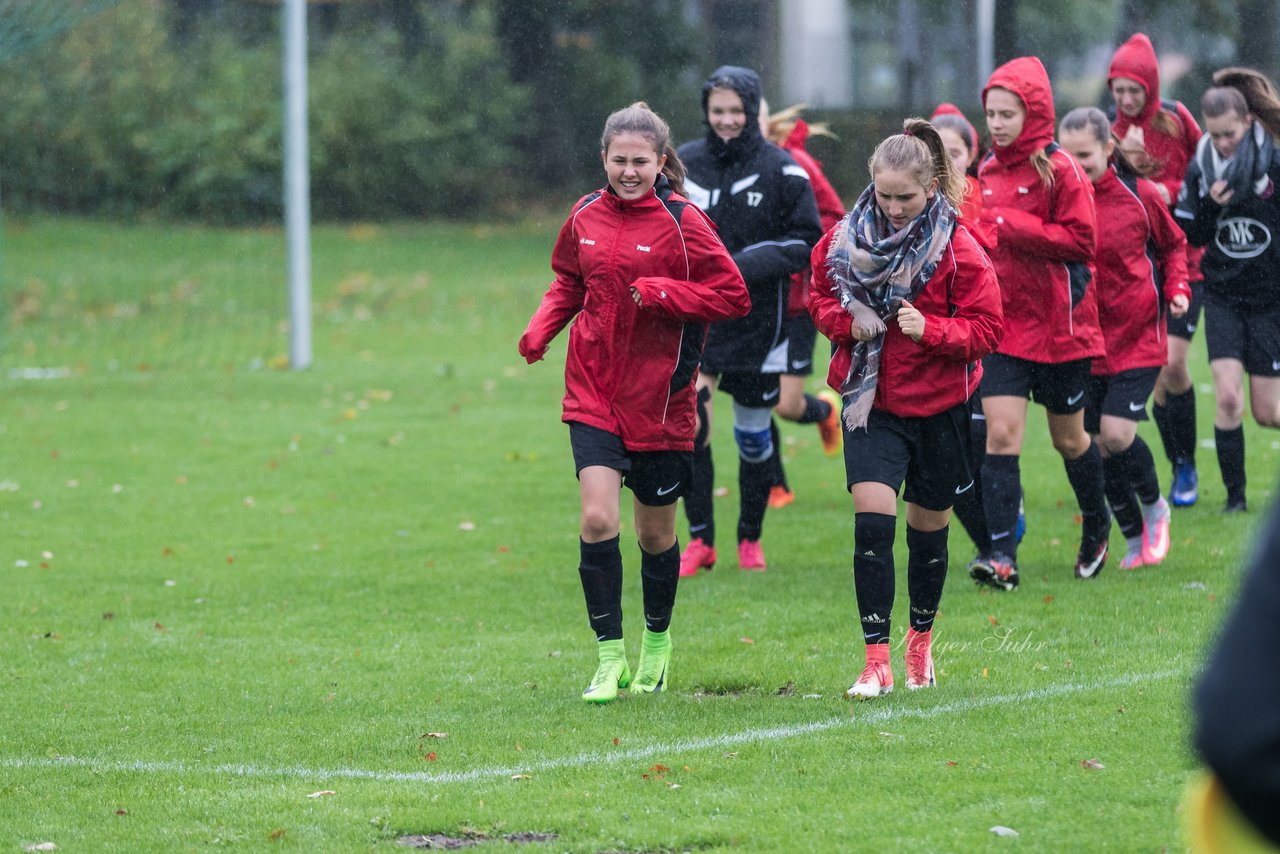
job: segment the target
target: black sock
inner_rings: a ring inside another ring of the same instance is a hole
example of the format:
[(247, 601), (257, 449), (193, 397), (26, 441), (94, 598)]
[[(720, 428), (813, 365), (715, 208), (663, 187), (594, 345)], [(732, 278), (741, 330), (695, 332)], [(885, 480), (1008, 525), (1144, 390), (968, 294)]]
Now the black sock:
[(619, 537), (594, 543), (580, 542), (581, 561), (579, 571), (591, 627), (600, 641), (621, 639), (623, 635), (622, 628), (622, 561), (619, 546)]
[(712, 503), (714, 486), (714, 467), (710, 445), (694, 444), (692, 478), (688, 488), (684, 491), (683, 498), (691, 538), (699, 538), (709, 546), (713, 546), (715, 541), (715, 527)]
[[(789, 491), (782, 459), (781, 452), (774, 454), (769, 460), (771, 474), (770, 479), (770, 486), (780, 486)], [(776, 417), (771, 419), (771, 433), (774, 449), (781, 449), (781, 439)]]
[(1101, 456), (1096, 445), (1091, 442), (1085, 453), (1071, 461), (1064, 458), (1064, 465), (1070, 483), (1075, 493), (1082, 517), (1083, 532), (1086, 537), (1094, 537), (1100, 535), (1109, 518), (1106, 502), (1105, 481)]
[(1017, 543), (1015, 534), (1021, 490), (1020, 479), (1020, 458), (1015, 455), (987, 454), (981, 470), (983, 489), (982, 497), (993, 551), (1004, 555), (1016, 563)]
[(1157, 413), (1157, 424), (1168, 455), (1173, 462), (1195, 463), (1196, 437), (1196, 411), (1194, 386), (1183, 393), (1177, 395), (1167, 394), (1162, 416), (1167, 420), (1167, 425), (1162, 425)]
[(641, 573), (645, 619), (647, 630), (657, 633), (665, 632), (669, 627), (676, 596), (680, 561), (680, 551), (678, 542), (669, 549), (659, 554), (651, 554), (641, 549)]
[(796, 423), (804, 424), (820, 422), (830, 416), (832, 408), (830, 403), (814, 395), (806, 393), (804, 394), (805, 406), (803, 413), (796, 419)]
[(910, 606), (910, 625), (916, 632), (926, 632), (931, 630), (939, 605), (947, 572), (948, 558), (948, 527), (932, 532), (919, 531), (908, 525), (906, 531), (906, 540), (909, 552), (907, 578)]
[(1218, 459), (1224, 485), (1226, 488), (1228, 500), (1242, 500), (1245, 496), (1246, 479), (1245, 460), (1245, 439), (1242, 425), (1232, 430), (1223, 430), (1215, 427), (1215, 437)]
[(869, 645), (890, 643), (891, 612), (895, 595), (895, 576), (893, 546), (897, 518), (891, 515), (863, 512), (855, 514), (854, 577), (856, 597), (865, 644)]
[[(955, 515), (974, 543), (979, 557), (988, 557), (991, 552), (991, 538), (982, 497), (981, 467), (985, 458), (986, 426), (985, 418), (971, 416), (969, 437), (970, 469), (973, 479), (973, 486), (956, 497), (954, 508)], [(981, 416), (980, 402), (976, 405), (971, 403), (971, 409)]]
[(1143, 517), (1133, 489), (1127, 457), (1122, 453), (1107, 457), (1103, 461), (1106, 494), (1113, 514), (1123, 535), (1127, 538), (1139, 536), (1143, 533)]
[[(770, 487), (771, 459), (760, 462), (750, 462), (740, 459), (739, 475), (740, 505), (737, 535), (738, 540), (760, 540)], [(779, 449), (775, 446), (772, 451), (774, 456), (779, 455)]]
[(1161, 494), (1158, 475), (1156, 471), (1154, 459), (1149, 447), (1140, 436), (1136, 436), (1132, 444), (1126, 451), (1130, 481), (1139, 501), (1144, 505), (1153, 505), (1159, 501)]

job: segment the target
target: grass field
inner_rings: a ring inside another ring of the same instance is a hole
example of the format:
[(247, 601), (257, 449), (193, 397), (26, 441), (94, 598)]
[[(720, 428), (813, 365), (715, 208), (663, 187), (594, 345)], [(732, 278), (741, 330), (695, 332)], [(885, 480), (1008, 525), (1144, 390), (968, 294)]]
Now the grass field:
[[(1239, 570), (1278, 469), (1273, 435), (1248, 426), (1251, 514), (1225, 517), (1213, 450), (1201, 449), (1202, 503), (1174, 514), (1174, 552), (1164, 567), (1121, 574), (1115, 556), (1096, 583), (1070, 578), (1079, 529), (1064, 472), (1034, 408), (1023, 467), (1029, 521), (1020, 590), (1003, 596), (974, 588), (963, 571), (972, 550), (957, 525), (937, 636), (939, 687), (855, 706), (842, 695), (862, 665), (850, 570), (853, 518), (839, 459), (824, 457), (812, 428), (785, 428), (795, 503), (766, 519), (767, 573), (740, 574), (728, 553), (713, 572), (683, 583), (672, 629), (676, 645), (671, 691), (590, 708), (577, 698), (595, 666), (577, 575), (577, 493), (560, 409), (564, 340), (541, 365), (525, 366), (514, 345), (547, 280), (553, 221), (506, 228), (415, 225), (318, 229), (315, 235), (315, 367), (286, 372), (284, 241), (277, 231), (223, 231), (41, 219), (5, 222), (3, 269), (7, 306), (0, 357), (0, 590), (0, 851), (53, 843), (59, 851), (392, 850), (439, 835), (503, 850), (602, 852), (715, 851), (1151, 851), (1183, 849), (1177, 802), (1197, 763), (1189, 749), (1188, 687), (1236, 589)], [(629, 642), (634, 663), (640, 632), (638, 560), (624, 529)], [(724, 416), (717, 422), (719, 483), (734, 490), (734, 452)], [(1201, 385), (1201, 435), (1209, 434), (1213, 394)], [(723, 530), (732, 531), (737, 499), (717, 503)], [(1202, 341), (1196, 341), (1195, 374), (1207, 384)], [(894, 634), (906, 628), (903, 580)]]

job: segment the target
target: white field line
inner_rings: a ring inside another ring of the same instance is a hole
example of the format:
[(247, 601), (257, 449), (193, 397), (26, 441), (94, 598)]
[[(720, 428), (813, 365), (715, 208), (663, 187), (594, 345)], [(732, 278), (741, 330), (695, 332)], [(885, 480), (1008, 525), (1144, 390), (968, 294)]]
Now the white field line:
[(1130, 675), (1081, 683), (1069, 683), (1030, 691), (947, 702), (922, 708), (899, 708), (884, 700), (875, 708), (849, 716), (802, 724), (754, 729), (715, 736), (680, 739), (610, 752), (584, 752), (576, 755), (535, 761), (524, 765), (482, 767), (460, 772), (401, 772), (346, 768), (264, 767), (246, 764), (225, 764), (210, 766), (172, 761), (127, 761), (74, 757), (0, 758), (0, 767), (14, 769), (82, 768), (98, 772), (121, 772), (191, 774), (196, 773), (255, 778), (291, 778), (311, 780), (342, 779), (439, 784), (478, 781), (558, 769), (641, 760), (663, 755), (684, 753), (793, 738), (851, 726), (878, 726), (902, 720), (921, 720), (981, 710), (990, 707), (1040, 701), (1068, 695), (1127, 686), (1186, 676), (1184, 669)]

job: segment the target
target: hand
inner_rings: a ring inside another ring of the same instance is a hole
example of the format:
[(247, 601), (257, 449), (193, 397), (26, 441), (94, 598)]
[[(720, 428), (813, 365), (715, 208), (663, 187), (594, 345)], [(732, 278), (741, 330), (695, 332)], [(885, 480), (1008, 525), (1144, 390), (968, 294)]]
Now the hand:
[(1173, 298), (1169, 305), (1170, 315), (1175, 318), (1180, 318), (1185, 315), (1189, 307), (1189, 299), (1186, 295), (1180, 294)]
[(1137, 125), (1130, 125), (1123, 139), (1120, 140), (1120, 148), (1127, 154), (1134, 153), (1145, 154), (1145, 137), (1143, 129)]
[(528, 364), (532, 364), (542, 359), (546, 352), (546, 347), (535, 348), (529, 340), (527, 333), (521, 337), (518, 346), (520, 355), (525, 358)]
[(923, 314), (905, 299), (903, 299), (897, 314), (897, 318), (900, 329), (914, 341), (919, 342), (923, 336), (926, 322)]
[(637, 306), (643, 307), (643, 298), (639, 290), (635, 286), (631, 286), (630, 290), (633, 299)]
[(1226, 180), (1220, 180), (1213, 183), (1209, 190), (1210, 197), (1219, 205), (1224, 206), (1228, 204), (1235, 192), (1229, 189)]
[(885, 331), (885, 324), (872, 308), (860, 302), (852, 301), (849, 305), (849, 309), (852, 316), (850, 331), (851, 336), (854, 340), (862, 342), (870, 341)]

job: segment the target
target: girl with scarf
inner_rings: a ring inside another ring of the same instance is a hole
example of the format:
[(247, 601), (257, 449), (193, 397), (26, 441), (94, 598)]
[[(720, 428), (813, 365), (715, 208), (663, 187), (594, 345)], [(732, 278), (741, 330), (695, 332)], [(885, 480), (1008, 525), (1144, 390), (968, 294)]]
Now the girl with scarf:
[[(1139, 175), (1151, 180), (1170, 211), (1178, 196), (1186, 170), (1202, 134), (1193, 116), (1181, 102), (1161, 99), (1158, 61), (1152, 44), (1146, 35), (1138, 32), (1117, 49), (1112, 59), (1107, 81), (1113, 99), (1112, 128), (1121, 150)], [(1198, 263), (1204, 249), (1188, 245), (1187, 267), (1192, 296), (1189, 310), (1179, 318), (1168, 313), (1168, 359), (1156, 382), (1152, 412), (1167, 456), (1174, 468), (1170, 499), (1175, 506), (1191, 506), (1198, 499), (1198, 476), (1195, 461), (1197, 439), (1195, 392), (1188, 366), (1188, 350), (1200, 317), (1202, 300), (1202, 277)]]
[(895, 596), (894, 545), (898, 492), (905, 482), (910, 620), (905, 653), (908, 689), (933, 686), (932, 632), (948, 565), (947, 539), (950, 510), (957, 496), (972, 488), (967, 403), (983, 372), (979, 359), (993, 351), (1002, 333), (1001, 299), (995, 273), (986, 255), (959, 219), (956, 207), (963, 199), (963, 175), (955, 171), (935, 128), (917, 117), (878, 146), (869, 162), (872, 180), (851, 211), (815, 248), (809, 308), (817, 327), (834, 345), (827, 382), (843, 396), (844, 453), (847, 481), (854, 502), (854, 581), (866, 653), (864, 670), (847, 694), (864, 700), (892, 692), (894, 680), (890, 664), (890, 618)]
[(1138, 178), (1122, 152), (1117, 149), (1107, 115), (1093, 106), (1074, 109), (1062, 119), (1059, 136), (1062, 147), (1076, 159), (1092, 181), (1098, 218), (1108, 226), (1099, 230), (1095, 263), (1099, 318), (1107, 353), (1092, 362), (1092, 377), (1086, 397), (1085, 425), (1103, 455), (1106, 495), (1129, 549), (1119, 566), (1121, 570), (1162, 563), (1170, 549), (1170, 506), (1161, 493), (1153, 456), (1136, 429), (1139, 421), (1146, 420), (1146, 405), (1167, 356), (1165, 309), (1178, 317), (1186, 312), (1191, 298), (1186, 273), (1186, 241), (1153, 182)]
[(993, 148), (978, 168), (983, 197), (982, 223), (994, 238), (989, 254), (1000, 280), (1006, 331), (998, 352), (985, 360), (981, 393), (988, 435), (981, 475), (984, 505), (992, 543), (989, 559), (974, 561), (969, 572), (974, 581), (1010, 591), (1018, 585), (1016, 528), (1021, 494), (1020, 457), (1030, 399), (1045, 407), (1053, 446), (1063, 457), (1067, 476), (1079, 504), (1084, 529), (1074, 568), (1077, 577), (1094, 577), (1107, 557), (1111, 518), (1106, 504), (1102, 460), (1084, 427), (1083, 412), (1091, 359), (1104, 354), (1090, 263), (1094, 255), (1096, 229), (1092, 187), (1077, 163), (1054, 144), (1055, 118), (1050, 82), (1042, 63), (1035, 57), (1019, 57), (997, 68), (982, 95)]
[[(652, 693), (665, 687), (671, 650), (669, 626), (677, 588), (680, 552), (675, 531), (676, 502), (692, 477), (697, 366), (709, 322), (742, 317), (751, 306), (741, 275), (710, 221), (680, 193), (684, 168), (670, 143), (668, 126), (641, 101), (610, 115), (603, 130), (601, 154), (609, 184), (579, 200), (560, 232), (551, 257), (555, 278), (519, 342), (519, 352), (531, 364), (543, 358), (551, 341), (571, 321), (562, 420), (568, 423), (581, 500), (580, 576), (591, 627), (598, 641), (598, 669), (582, 696), (585, 701), (599, 703), (615, 700), (620, 688)], [(646, 625), (634, 681), (623, 648), (621, 600), (620, 491), (624, 484), (632, 490)]]
[(1207, 247), (1201, 263), (1205, 284), (1206, 341), (1216, 396), (1215, 431), (1217, 455), (1227, 495), (1224, 512), (1247, 510), (1243, 421), (1244, 407), (1243, 374), (1250, 374), (1250, 404), (1255, 421), (1263, 427), (1280, 427), (1280, 250), (1275, 243), (1280, 231), (1280, 197), (1276, 196), (1280, 173), (1280, 156), (1273, 137), (1280, 134), (1280, 98), (1269, 80), (1251, 69), (1229, 68), (1214, 73), (1215, 86), (1204, 94), (1201, 105), (1206, 129), (1187, 172), (1174, 214), (1192, 244)]

